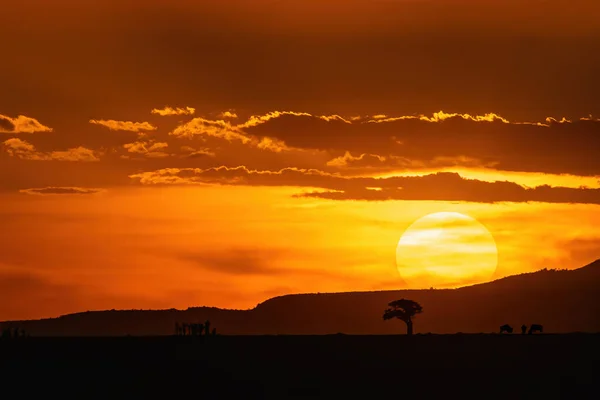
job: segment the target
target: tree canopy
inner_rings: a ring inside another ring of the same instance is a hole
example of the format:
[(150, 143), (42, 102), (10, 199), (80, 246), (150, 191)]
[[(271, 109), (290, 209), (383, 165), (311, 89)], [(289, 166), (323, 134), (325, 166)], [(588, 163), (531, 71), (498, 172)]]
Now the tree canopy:
[(422, 313), (423, 310), (421, 305), (413, 300), (405, 299), (402, 299), (393, 301), (388, 304), (389, 308), (385, 310), (383, 317), (384, 320), (389, 320), (395, 318), (399, 319), (407, 324), (407, 332), (409, 335), (412, 334), (412, 319), (418, 314)]

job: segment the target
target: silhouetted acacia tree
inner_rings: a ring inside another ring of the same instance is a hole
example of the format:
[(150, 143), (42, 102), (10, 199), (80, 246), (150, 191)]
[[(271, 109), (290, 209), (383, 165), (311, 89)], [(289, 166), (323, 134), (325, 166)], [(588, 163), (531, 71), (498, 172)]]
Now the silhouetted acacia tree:
[(406, 299), (401, 299), (393, 301), (388, 304), (389, 308), (385, 310), (383, 317), (384, 320), (387, 320), (395, 318), (399, 319), (406, 323), (407, 327), (407, 335), (413, 335), (413, 318), (418, 314), (422, 313), (422, 306), (418, 303), (414, 301)]

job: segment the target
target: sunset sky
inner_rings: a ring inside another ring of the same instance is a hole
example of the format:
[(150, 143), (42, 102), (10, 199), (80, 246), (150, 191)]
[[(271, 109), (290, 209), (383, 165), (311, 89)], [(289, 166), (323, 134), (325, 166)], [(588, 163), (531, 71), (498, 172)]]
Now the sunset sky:
[[(600, 4), (592, 0), (129, 0), (6, 0), (0, 7), (0, 227), (0, 320), (51, 317), (78, 311), (110, 309), (184, 308), (200, 305), (247, 309), (270, 297), (291, 293), (401, 289), (409, 286), (396, 268), (396, 247), (404, 231), (421, 217), (437, 212), (459, 212), (487, 227), (497, 247), (497, 268), (489, 279), (547, 268), (577, 268), (600, 257)], [(457, 242), (476, 253), (482, 244), (467, 232)], [(460, 273), (452, 287), (480, 282)], [(435, 281), (422, 281), (420, 287), (437, 286)]]

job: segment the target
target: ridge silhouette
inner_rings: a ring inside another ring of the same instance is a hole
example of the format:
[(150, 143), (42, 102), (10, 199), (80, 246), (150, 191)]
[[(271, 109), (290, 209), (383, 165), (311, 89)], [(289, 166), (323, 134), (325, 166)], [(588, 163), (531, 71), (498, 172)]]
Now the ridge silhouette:
[(553, 333), (582, 332), (600, 332), (600, 259), (588, 265), (574, 270), (545, 270), (506, 277), (490, 282), (454, 289), (394, 290), (383, 291), (287, 295), (271, 298), (248, 310), (227, 310), (210, 307), (189, 308), (185, 310), (136, 310), (83, 312), (54, 318), (28, 321), (9, 321), (0, 323), (2, 327), (21, 327), (32, 336), (74, 336), (171, 335), (176, 322), (210, 320), (223, 335), (258, 334), (399, 334), (398, 324), (386, 323), (381, 318), (382, 306), (400, 298), (409, 298), (421, 304), (427, 311), (421, 315), (415, 333), (466, 333), (497, 332), (502, 323), (543, 322), (544, 332)]

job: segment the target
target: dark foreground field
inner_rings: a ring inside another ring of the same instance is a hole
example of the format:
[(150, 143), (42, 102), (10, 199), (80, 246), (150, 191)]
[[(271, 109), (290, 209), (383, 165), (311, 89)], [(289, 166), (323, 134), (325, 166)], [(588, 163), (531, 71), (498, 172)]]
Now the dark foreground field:
[(27, 393), (58, 394), (63, 397), (127, 396), (131, 398), (151, 394), (162, 397), (190, 393), (180, 399), (315, 398), (333, 399), (342, 398), (502, 398), (552, 399), (559, 398), (599, 398), (598, 381), (600, 370), (600, 335), (573, 334), (569, 335), (514, 335), (442, 335), (390, 336), (222, 336), (203, 338), (184, 337), (62, 338), (26, 338), (0, 341), (3, 389), (17, 386), (20, 398), (28, 398)]

